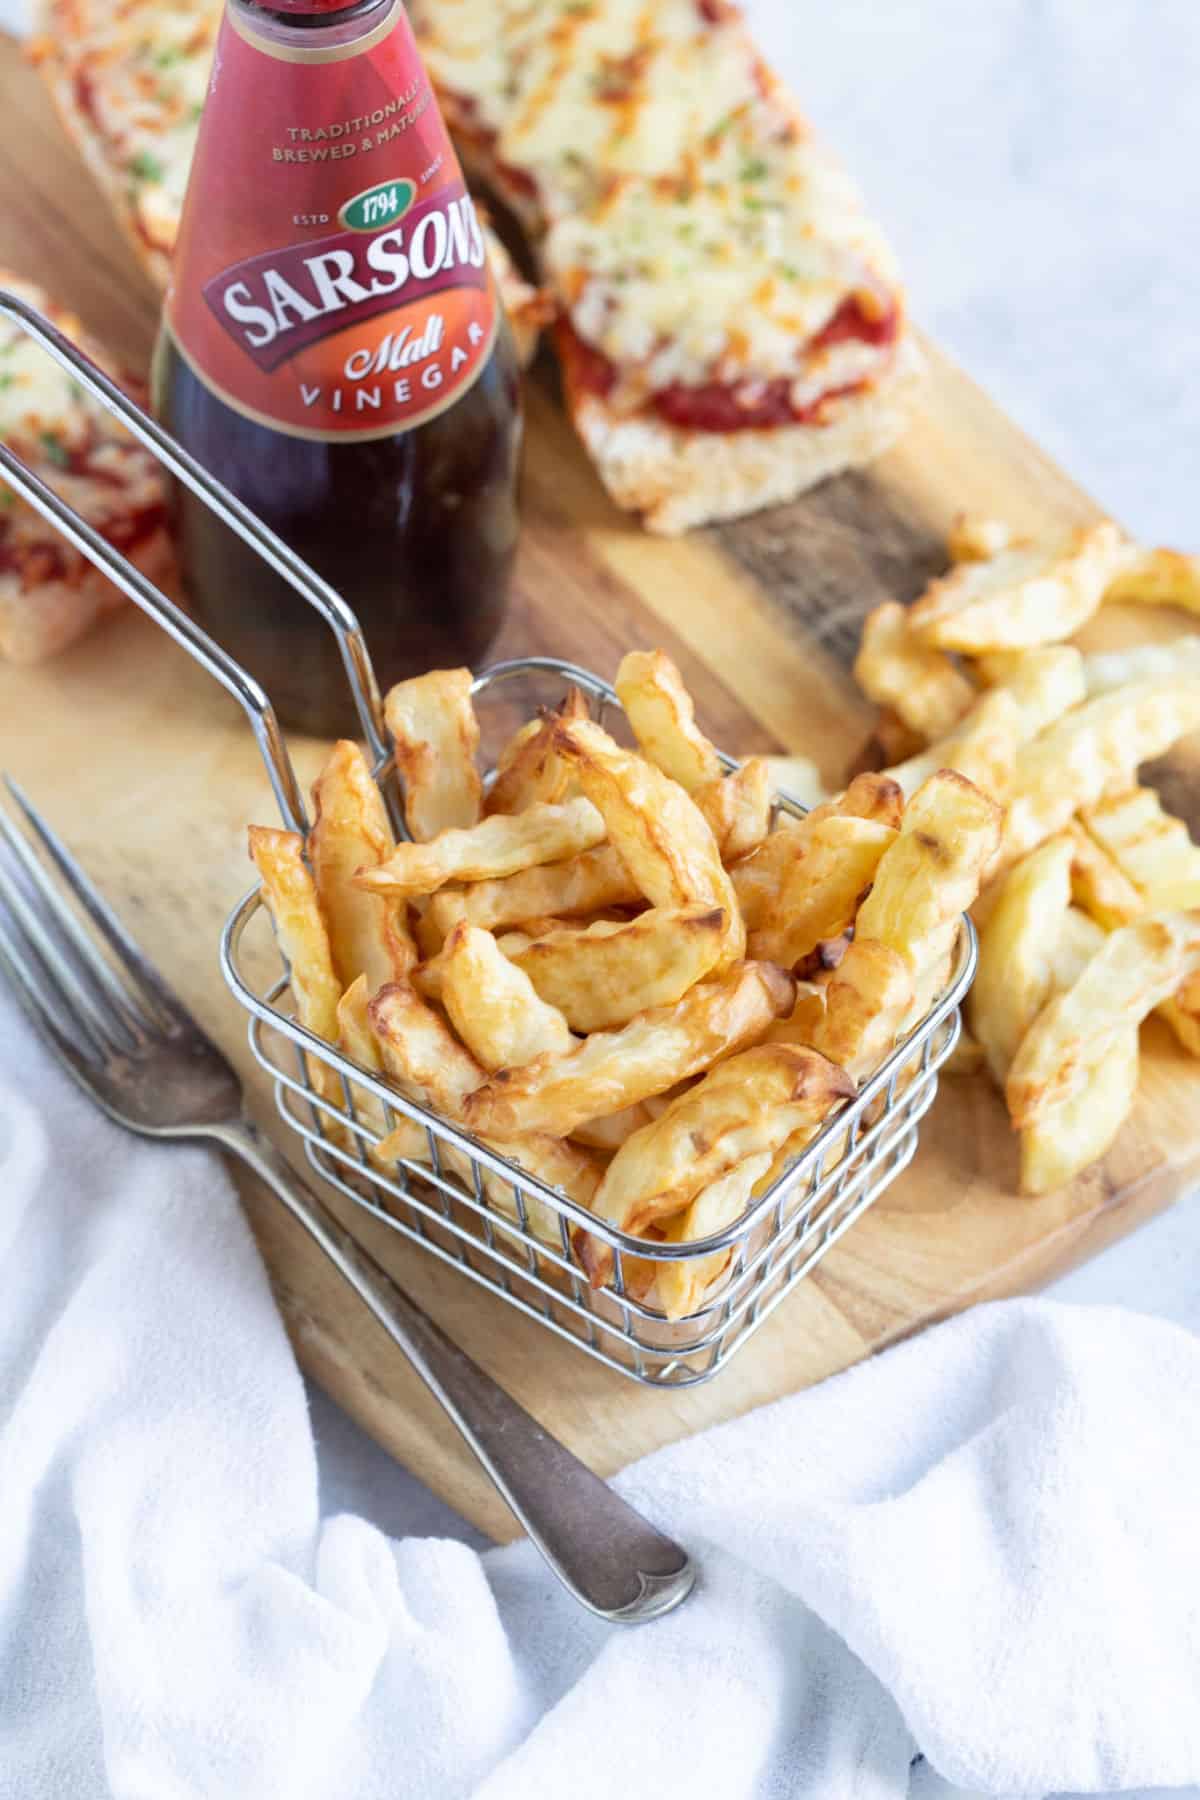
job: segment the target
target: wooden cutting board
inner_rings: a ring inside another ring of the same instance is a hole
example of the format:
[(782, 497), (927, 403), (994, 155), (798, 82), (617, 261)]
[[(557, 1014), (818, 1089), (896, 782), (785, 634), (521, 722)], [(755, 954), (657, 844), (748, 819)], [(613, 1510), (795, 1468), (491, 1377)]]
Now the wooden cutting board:
[[(943, 532), (959, 508), (987, 509), (1035, 530), (1094, 518), (1096, 507), (955, 368), (931, 349), (929, 379), (907, 440), (869, 473), (844, 477), (791, 507), (675, 542), (649, 538), (608, 503), (559, 410), (549, 368), (531, 377), (523, 539), (511, 617), (496, 655), (544, 652), (571, 658), (610, 678), (627, 647), (662, 645), (682, 666), (707, 731), (734, 753), (782, 747), (811, 754), (832, 784), (868, 734), (870, 715), (848, 676), (862, 614), (887, 595), (909, 600), (944, 561)], [(999, 1100), (982, 1078), (945, 1080), (915, 1163), (711, 1385), (679, 1392), (646, 1391), (603, 1368), (347, 1206), (355, 1229), (443, 1324), (551, 1428), (604, 1474), (663, 1444), (824, 1377), (902, 1335), (978, 1300), (1030, 1290), (1120, 1236), (1189, 1187), (1200, 1163), (1196, 1070), (1156, 1024), (1148, 1028), (1140, 1102), (1106, 1161), (1067, 1190), (1034, 1202), (1015, 1196), (1016, 1150)], [(0, 757), (77, 849), (146, 947), (245, 1075), (256, 1113), (278, 1136), (273, 1103), (245, 1045), (244, 1019), (225, 989), (216, 963), (220, 924), (250, 882), (242, 829), (248, 820), (274, 822), (271, 794), (241, 713), (133, 608), (64, 657), (34, 672), (0, 666)], [(135, 368), (146, 362), (157, 307), (14, 45), (0, 41), (0, 263), (47, 284)], [(470, 1519), (500, 1539), (512, 1535), (512, 1520), (399, 1357), (271, 1199), (245, 1185), (246, 1205), (302, 1364), (384, 1444)], [(1092, 633), (1096, 645), (1180, 630), (1179, 620), (1106, 614)], [(1177, 809), (1200, 792), (1177, 757), (1170, 801)], [(311, 777), (320, 747), (294, 745), (302, 777)]]

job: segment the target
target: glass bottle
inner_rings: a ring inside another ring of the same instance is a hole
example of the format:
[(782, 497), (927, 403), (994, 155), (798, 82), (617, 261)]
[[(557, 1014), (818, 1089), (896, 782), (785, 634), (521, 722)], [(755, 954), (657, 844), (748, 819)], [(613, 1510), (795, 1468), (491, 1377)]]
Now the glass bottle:
[[(163, 423), (196, 457), (337, 589), (358, 613), (382, 684), (431, 667), (478, 663), (502, 625), (518, 526), (516, 492), (521, 426), (518, 366), (475, 212), (399, 0), (228, 0), (185, 204), (155, 364), (155, 404)], [(355, 719), (333, 636), (306, 603), (184, 489), (174, 508), (188, 602), (199, 622), (262, 681), (286, 725), (321, 735), (354, 734)]]

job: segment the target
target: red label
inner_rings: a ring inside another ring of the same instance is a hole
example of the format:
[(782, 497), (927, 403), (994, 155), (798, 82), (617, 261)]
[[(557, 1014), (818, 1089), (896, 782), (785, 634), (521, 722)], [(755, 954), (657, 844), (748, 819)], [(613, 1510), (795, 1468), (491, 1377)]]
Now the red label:
[(480, 227), (401, 6), (399, 1), (355, 43), (296, 48), (270, 39), (227, 11), (221, 30), (174, 261), (165, 317), (182, 354), (205, 383), (237, 410), (290, 434), (338, 441), (395, 435), (447, 408), (475, 381), (487, 363), (496, 333), (497, 305)]

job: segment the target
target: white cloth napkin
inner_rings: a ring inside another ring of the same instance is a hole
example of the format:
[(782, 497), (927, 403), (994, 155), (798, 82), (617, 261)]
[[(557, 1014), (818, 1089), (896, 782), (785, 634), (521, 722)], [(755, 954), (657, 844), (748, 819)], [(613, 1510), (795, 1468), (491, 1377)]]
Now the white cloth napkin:
[(1200, 1344), (1180, 1329), (1123, 1313), (1024, 1303), (981, 1309), (816, 1389), (648, 1459), (621, 1478), (624, 1492), (692, 1547), (703, 1566), (699, 1592), (677, 1615), (635, 1632), (601, 1627), (565, 1599), (526, 1545), (484, 1555), (442, 1540), (393, 1542), (358, 1517), (321, 1518), (304, 1392), (247, 1228), (220, 1166), (200, 1152), (152, 1150), (116, 1132), (67, 1087), (0, 995), (0, 1795), (5, 1800), (408, 1800), (515, 1800), (568, 1791), (574, 1800), (876, 1798), (903, 1794), (918, 1751), (947, 1778), (999, 1795), (1173, 1784), (1200, 1778)]

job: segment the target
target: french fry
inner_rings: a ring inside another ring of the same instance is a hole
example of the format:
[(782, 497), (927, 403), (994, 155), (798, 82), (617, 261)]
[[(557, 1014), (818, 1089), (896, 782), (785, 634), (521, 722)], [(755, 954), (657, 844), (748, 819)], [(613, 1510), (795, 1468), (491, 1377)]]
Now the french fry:
[(842, 797), (817, 806), (801, 820), (790, 822), (771, 834), (755, 853), (732, 869), (730, 877), (747, 927), (753, 931), (763, 923), (790, 866), (802, 852), (823, 820), (836, 816), (866, 819), (895, 828), (899, 825), (904, 799), (899, 785), (888, 776), (876, 773), (862, 773), (855, 777)]
[[(1094, 956), (1105, 939), (1105, 927), (1072, 906), (1065, 922), (1067, 928), (1054, 951), (1054, 993), (1075, 984), (1083, 972), (1083, 966)], [(1155, 1012), (1165, 1022), (1189, 1057), (1200, 1057), (1200, 976), (1189, 976), (1173, 995), (1155, 1006)]]
[(1007, 871), (988, 920), (979, 933), (978, 968), (968, 1001), (968, 1019), (995, 1081), (1002, 1089), (1012, 1062), (1025, 1033), (1054, 991), (1054, 953), (1070, 907), (1073, 846), (1069, 837), (1062, 835), (1046, 842)]
[(401, 682), (389, 691), (384, 702), (386, 723), (394, 739), (396, 764), (403, 782), (406, 824), (414, 840), (427, 841), (450, 829), (466, 829), (480, 818), (482, 787), (475, 760), (479, 744), (479, 729), (471, 697), (472, 677), (469, 669), (435, 671)]
[(429, 907), (432, 920), (444, 936), (461, 920), (493, 931), (547, 915), (568, 918), (589, 914), (610, 906), (631, 904), (641, 899), (641, 893), (612, 844), (605, 844), (560, 863), (527, 868), (507, 878), (478, 882), (464, 889), (435, 893)]
[(809, 758), (799, 755), (771, 756), (761, 759), (766, 765), (768, 776), (774, 790), (808, 808), (813, 808), (829, 799), (819, 769)]
[(947, 550), (954, 563), (990, 561), (1013, 544), (1015, 535), (1012, 527), (1004, 521), (960, 512), (956, 517), (947, 536)]
[(341, 996), (337, 1008), (338, 1041), (349, 1056), (363, 1068), (373, 1073), (383, 1073), (383, 1063), (368, 1012), (370, 992), (366, 976), (360, 974)]
[(882, 856), (898, 836), (894, 828), (874, 821), (836, 814), (816, 821), (797, 855), (789, 865), (773, 900), (769, 903), (761, 924), (748, 936), (749, 954), (756, 959), (774, 961), (793, 970), (822, 941), (838, 937), (853, 923), (860, 900), (870, 886)]
[(1072, 636), (1098, 608), (1108, 587), (1136, 553), (1112, 521), (1100, 521), (1051, 546), (1011, 546), (989, 560), (957, 563), (946, 576), (934, 581), (909, 611), (909, 628), (925, 646), (971, 654), (1054, 643)]
[(1161, 548), (1141, 552), (1111, 581), (1104, 594), (1105, 603), (1128, 603), (1170, 606), (1193, 613), (1200, 613), (1200, 558)]
[(425, 962), (439, 954), (447, 932), (435, 919), (432, 908), (433, 900), (429, 897), (417, 897), (409, 902), (407, 909), (411, 930), (419, 956)]
[[(291, 988), (300, 1024), (330, 1044), (338, 1042), (337, 1006), (343, 990), (333, 966), (329, 935), (319, 907), (315, 885), (304, 859), (304, 842), (297, 833), (252, 825), (248, 832), (250, 853), (260, 876), (264, 898), (272, 917), (278, 945), (289, 966)], [(313, 1088), (324, 1100), (341, 1106), (340, 1079), (329, 1065), (312, 1055), (305, 1058)]]
[(896, 828), (900, 825), (904, 804), (903, 795), (897, 784), (883, 772), (864, 772), (855, 777), (841, 796), (813, 809), (800, 824), (806, 824), (822, 816), (841, 815), (869, 820)]
[(566, 927), (537, 939), (511, 954), (543, 1001), (558, 1009), (571, 1029), (585, 1033), (611, 1029), (652, 1008), (672, 1005), (718, 964), (726, 934), (726, 920), (722, 909), (701, 907), (652, 909), (625, 923), (600, 922), (587, 927)]
[(570, 772), (557, 756), (552, 745), (555, 720), (588, 717), (587, 703), (579, 689), (572, 686), (556, 711), (530, 721), (520, 728), (498, 757), (495, 779), (488, 790), (484, 802), (484, 813), (518, 813), (535, 803), (557, 803), (567, 798), (570, 785)]
[[(577, 929), (584, 926), (585, 921), (568, 920), (562, 917), (549, 916), (524, 920), (519, 927), (512, 927), (503, 931), (497, 940), (505, 954), (513, 960), (538, 939), (566, 929)], [(627, 923), (625, 916), (602, 915), (587, 919), (586, 924), (599, 923)]]
[(1002, 651), (980, 657), (974, 666), (990, 687), (1001, 688), (1015, 700), (1021, 711), (1021, 742), (1029, 741), (1057, 719), (1087, 698), (1087, 687), (1083, 656), (1074, 646), (1061, 644), (1017, 651)]
[[(406, 1098), (456, 1123), (462, 1123), (468, 1097), (484, 1076), (483, 1069), (442, 1020), (409, 985), (393, 983), (371, 999), (368, 1012), (389, 1077)], [(586, 1206), (591, 1204), (599, 1178), (599, 1166), (586, 1150), (545, 1136), (516, 1137), (511, 1140), (483, 1139), (491, 1148)], [(524, 1200), (529, 1224), (542, 1239), (555, 1246), (560, 1242), (559, 1216), (536, 1199)], [(487, 1171), (482, 1180), (488, 1199), (511, 1217), (519, 1214), (509, 1183)], [(452, 1145), (442, 1144), (438, 1149), (441, 1162), (471, 1190), (474, 1179), (469, 1159)], [(407, 1122), (378, 1148), (377, 1155), (384, 1159), (405, 1153), (399, 1146), (408, 1140)]]
[(914, 755), (928, 741), (924, 734), (908, 727), (892, 707), (882, 707), (878, 713), (872, 735), (864, 749), (861, 758), (848, 773), (848, 777), (863, 771), (878, 770)]
[(1175, 677), (1186, 674), (1200, 675), (1200, 637), (1186, 636), (1168, 643), (1139, 644), (1126, 649), (1085, 655), (1083, 661), (1085, 681), (1089, 698), (1132, 684), (1162, 677)]
[(871, 892), (858, 913), (855, 935), (873, 939), (900, 951), (914, 976), (928, 957), (931, 942), (946, 926), (957, 928), (957, 919), (975, 900), (983, 872), (996, 848), (1001, 814), (996, 804), (965, 778), (952, 771), (941, 771), (922, 784), (904, 810), (898, 837), (882, 857)]
[[(915, 1009), (914, 976), (904, 955), (894, 947), (857, 934), (841, 964), (824, 986), (823, 1005), (805, 1025), (807, 1041), (858, 1081), (865, 1079), (885, 1060)], [(793, 1021), (800, 1012), (799, 1000)]]
[(1102, 946), (1107, 934), (1105, 928), (1086, 912), (1072, 905), (1064, 917), (1050, 956), (1051, 974), (1051, 995), (1063, 992), (1073, 986), (1087, 964)]
[(908, 797), (941, 768), (956, 771), (1002, 805), (1011, 791), (1022, 735), (1022, 713), (1016, 699), (1004, 688), (996, 688), (980, 697), (956, 733), (887, 771)]
[(661, 770), (622, 748), (597, 725), (580, 721), (558, 725), (554, 736), (557, 749), (575, 768), (582, 790), (603, 818), (610, 840), (637, 885), (653, 906), (666, 908), (701, 904), (722, 909), (726, 915), (720, 967), (729, 967), (745, 954), (745, 929), (735, 895), (711, 829), (685, 790)]
[[(809, 1125), (801, 1128), (790, 1135), (777, 1150), (768, 1168), (758, 1180), (753, 1191), (752, 1198), (757, 1200), (772, 1189), (775, 1183), (788, 1173), (819, 1132), (820, 1125)], [(824, 1171), (827, 1175), (842, 1159), (844, 1148), (835, 1143), (830, 1149), (824, 1164)]]
[(749, 758), (739, 769), (703, 785), (694, 791), (693, 799), (713, 832), (725, 865), (729, 865), (752, 853), (767, 837), (770, 827), (774, 790), (767, 762), (764, 758)]
[[(390, 1132), (382, 1102), (366, 1091), (356, 1089), (354, 1095), (356, 1117), (389, 1146), (389, 1154), (381, 1158), (378, 1146), (367, 1148), (367, 1157), (385, 1170), (399, 1158), (417, 1162), (429, 1161), (429, 1148), (425, 1130), (404, 1116)], [(343, 995), (337, 1009), (340, 1044), (343, 1050), (363, 1068), (374, 1074), (384, 1074), (382, 1058), (368, 1012), (370, 993), (366, 977), (360, 974)]]
[[(832, 1108), (855, 1092), (853, 1079), (811, 1048), (777, 1044), (760, 1046), (724, 1060), (656, 1120), (635, 1133), (615, 1155), (600, 1184), (592, 1207), (597, 1217), (626, 1232), (638, 1235), (687, 1204), (700, 1192), (750, 1156), (773, 1152), (794, 1132), (824, 1119)], [(607, 1278), (612, 1255), (600, 1240), (588, 1237), (580, 1247), (581, 1260), (593, 1283)]]
[(581, 796), (561, 804), (537, 803), (514, 815), (496, 814), (467, 829), (448, 829), (428, 841), (399, 844), (385, 863), (359, 872), (357, 885), (368, 893), (380, 895), (429, 895), (451, 882), (475, 882), (499, 879), (537, 865), (556, 862), (595, 847), (605, 839), (605, 822), (591, 802)]
[[(776, 1022), (768, 1032), (765, 1041), (806, 1045), (817, 1047), (817, 1034), (823, 1027), (830, 977), (822, 975), (812, 980), (801, 979), (796, 982), (796, 998), (790, 1013)], [(831, 1056), (830, 1060), (837, 1061), (842, 1059)]]
[[(591, 1209), (602, 1172), (602, 1163), (587, 1150), (574, 1143), (549, 1136), (539, 1135), (505, 1143), (486, 1140), (492, 1148), (553, 1189), (564, 1194), (585, 1208)], [(559, 1214), (535, 1197), (525, 1196), (524, 1203), (526, 1216), (533, 1229), (552, 1247), (561, 1248), (563, 1244)], [(490, 1199), (512, 1217), (519, 1217), (519, 1211), (508, 1184), (497, 1177), (486, 1176), (485, 1187)]]
[(588, 1121), (574, 1129), (571, 1135), (573, 1141), (611, 1154), (620, 1148), (632, 1133), (650, 1121), (654, 1115), (647, 1103), (641, 1102), (603, 1118)]
[(977, 666), (990, 686), (948, 738), (887, 771), (910, 793), (941, 766), (955, 769), (1003, 803), (1012, 788), (1019, 748), (1086, 697), (1082, 655), (1074, 647), (1057, 645), (1029, 650), (996, 653), (981, 658)]
[(390, 1079), (406, 1097), (456, 1123), (464, 1122), (467, 1098), (487, 1079), (481, 1064), (408, 983), (389, 984), (371, 999), (367, 1013), (378, 1043), (384, 1067)]
[(640, 1104), (652, 1118), (660, 1117), (674, 1100), (695, 1085), (702, 1075), (686, 1078), (657, 1094), (649, 1096)]
[(441, 1001), (462, 1042), (487, 1072), (527, 1064), (539, 1055), (564, 1055), (577, 1043), (562, 1013), (539, 997), (527, 975), (502, 953), (491, 933), (460, 923), (450, 935), (442, 955)]
[(662, 651), (632, 651), (622, 659), (614, 686), (643, 755), (689, 794), (721, 779), (723, 771), (717, 751), (695, 724), (693, 701), (675, 664)]
[[(898, 838), (882, 857), (871, 892), (859, 910), (855, 926), (855, 943), (833, 980), (826, 1012), (826, 1029), (832, 1032), (839, 1022), (832, 989), (839, 976), (851, 983), (858, 978), (859, 941), (873, 941), (900, 954), (913, 986), (910, 1003), (898, 1019), (890, 1006), (884, 1005), (870, 1035), (871, 1046), (900, 1037), (925, 1015), (947, 982), (962, 914), (976, 899), (983, 873), (995, 854), (1001, 811), (989, 797), (958, 773), (944, 769), (923, 784), (905, 809)], [(865, 1047), (852, 1062), (855, 1071), (868, 1066)]]
[(1071, 891), (1074, 902), (1106, 931), (1131, 922), (1148, 910), (1143, 896), (1109, 853), (1078, 821), (1072, 821), (1065, 834), (1072, 846)]
[[(601, 1165), (589, 1152), (575, 1144), (544, 1136), (524, 1139), (512, 1144), (488, 1143), (488, 1147), (583, 1206), (590, 1207), (601, 1173)], [(509, 1218), (519, 1221), (523, 1205), (526, 1226), (540, 1239), (554, 1249), (562, 1249), (560, 1215), (536, 1196), (524, 1195), (519, 1207), (511, 1181), (486, 1170), (481, 1172), (482, 1191), (491, 1205)], [(439, 1147), (439, 1159), (445, 1171), (457, 1177), (468, 1191), (474, 1192), (475, 1172), (469, 1157), (443, 1142)], [(411, 1121), (403, 1120), (373, 1154), (373, 1160), (391, 1164), (407, 1154)], [(427, 1147), (422, 1156), (410, 1160), (429, 1161)]]
[(1020, 1133), (1020, 1192), (1032, 1198), (1063, 1186), (1107, 1152), (1135, 1102), (1139, 1069), (1139, 1047), (1137, 1026), (1126, 1026), (1109, 1038), (1104, 1059), (1092, 1070), (1088, 1083), (1055, 1106), (1049, 1106)]
[(1019, 752), (1014, 790), (1004, 831), (1002, 858), (1007, 863), (1064, 828), (1078, 808), (1093, 806), (1103, 795), (1134, 786), (1138, 765), (1164, 753), (1180, 737), (1200, 727), (1200, 678), (1186, 673), (1148, 679), (1098, 696), (1067, 714)]
[(847, 953), (851, 939), (851, 928), (848, 927), (836, 936), (818, 939), (811, 949), (794, 963), (791, 971), (798, 981), (811, 982), (830, 974), (837, 969)]
[(771, 965), (743, 964), (722, 979), (696, 985), (673, 1007), (658, 1008), (640, 1015), (618, 1031), (594, 1033), (566, 1057), (542, 1057), (520, 1070), (501, 1070), (467, 1102), (466, 1117), (472, 1129), (504, 1138), (537, 1131), (565, 1137), (585, 1122), (614, 1113), (660, 1092), (763, 1037), (775, 1018), (791, 1009), (794, 990), (790, 977)]
[(1194, 844), (1184, 822), (1165, 812), (1155, 789), (1137, 786), (1082, 810), (1080, 816), (1084, 829), (1106, 851), (1123, 873), (1143, 894), (1154, 895), (1200, 884), (1200, 847)]
[[(748, 1208), (758, 1182), (773, 1165), (770, 1151), (749, 1157), (703, 1190), (665, 1232), (666, 1241), (675, 1244), (690, 1243), (714, 1235), (738, 1219)], [(725, 1269), (733, 1253), (728, 1248), (700, 1259), (658, 1262), (657, 1289), (658, 1303), (669, 1320), (677, 1321), (697, 1311), (706, 1291)]]
[(335, 971), (344, 989), (364, 973), (371, 992), (391, 981), (401, 980), (416, 961), (416, 950), (408, 930), (403, 902), (363, 893), (353, 882), (358, 869), (377, 866), (393, 854), (394, 839), (382, 799), (361, 749), (350, 741), (338, 741), (312, 788), (315, 816), (307, 847), (320, 908), (327, 926)]
[(1006, 1083), (1006, 1097), (1014, 1125), (1023, 1130), (1079, 1093), (1094, 1077), (1122, 1032), (1135, 1027), (1200, 968), (1200, 913), (1163, 913), (1138, 920), (1111, 933), (1070, 989), (1050, 1002), (1030, 1027), (1014, 1058)]
[(863, 692), (878, 704), (889, 708), (924, 741), (945, 737), (974, 703), (977, 693), (969, 680), (946, 655), (919, 641), (910, 630), (910, 616), (906, 608), (896, 602), (885, 602), (868, 614), (863, 623), (861, 644), (853, 671)]
[[(1076, 852), (1072, 876), (1074, 897), (1098, 927), (1111, 930), (1152, 911), (1200, 908), (1200, 872), (1193, 866), (1200, 856), (1181, 822), (1164, 813), (1154, 790), (1136, 789), (1086, 810), (1070, 829)], [(1155, 1009), (1190, 1055), (1200, 1055), (1200, 984), (1191, 979)]]

